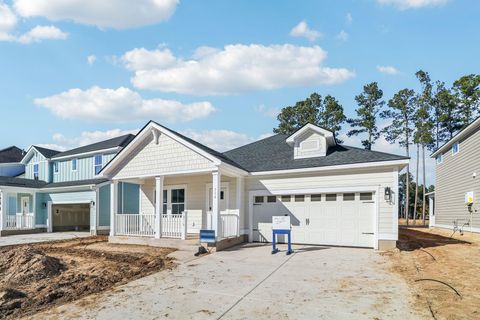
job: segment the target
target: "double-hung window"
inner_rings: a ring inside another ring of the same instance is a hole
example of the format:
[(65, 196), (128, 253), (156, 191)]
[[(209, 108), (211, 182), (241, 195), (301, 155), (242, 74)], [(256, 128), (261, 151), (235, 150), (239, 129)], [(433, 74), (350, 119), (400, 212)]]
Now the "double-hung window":
[(458, 142), (452, 145), (452, 155), (454, 155), (458, 153), (459, 151), (459, 144)]
[(59, 164), (58, 162), (54, 162), (53, 165), (54, 172), (56, 175), (59, 171)]
[(33, 167), (33, 176), (35, 180), (38, 180), (39, 178), (39, 164), (34, 164)]
[(103, 163), (102, 162), (102, 155), (95, 155), (94, 160), (94, 166), (95, 174), (97, 175), (101, 171)]
[(72, 159), (71, 161), (71, 165), (72, 171), (77, 171), (77, 159)]

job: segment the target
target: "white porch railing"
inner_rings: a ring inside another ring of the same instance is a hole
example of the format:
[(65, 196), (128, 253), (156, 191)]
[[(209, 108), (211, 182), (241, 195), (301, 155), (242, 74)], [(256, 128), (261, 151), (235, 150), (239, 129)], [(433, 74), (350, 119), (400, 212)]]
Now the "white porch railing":
[(16, 213), (16, 215), (6, 215), (5, 218), (5, 228), (8, 229), (33, 229), (35, 225), (34, 220), (34, 214), (32, 213), (22, 214), (24, 213)]
[[(140, 236), (153, 237), (155, 234), (155, 222), (156, 218), (154, 214), (116, 214), (116, 234), (122, 236)], [(186, 239), (187, 217), (187, 212), (183, 212), (182, 214), (170, 214), (162, 215), (162, 219), (161, 223), (162, 227), (162, 237)]]
[(182, 239), (186, 239), (186, 227), (187, 225), (186, 220), (187, 216), (187, 212), (183, 212), (182, 214), (166, 214), (162, 215), (162, 220), (161, 224), (162, 230), (162, 237), (178, 238)]
[(120, 235), (129, 236), (154, 236), (155, 232), (155, 214), (116, 214), (116, 234)]
[[(239, 219), (238, 210), (227, 210), (226, 213), (220, 213), (220, 226), (219, 237), (222, 238), (236, 237), (240, 235), (240, 231), (239, 226), (240, 224)], [(208, 210), (207, 215), (207, 229), (213, 230), (212, 221), (212, 212)]]

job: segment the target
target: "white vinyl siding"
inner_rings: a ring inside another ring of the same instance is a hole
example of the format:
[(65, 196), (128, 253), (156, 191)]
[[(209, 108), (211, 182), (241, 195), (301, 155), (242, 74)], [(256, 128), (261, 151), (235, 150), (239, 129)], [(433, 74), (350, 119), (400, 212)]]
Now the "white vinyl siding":
[(179, 172), (214, 168), (213, 162), (201, 155), (162, 133), (159, 138), (159, 142), (157, 145), (151, 136), (147, 137), (145, 142), (130, 154), (127, 159), (123, 161), (119, 166), (120, 170), (114, 174), (115, 178), (123, 178), (153, 175), (167, 175), (172, 172)]
[(35, 151), (35, 153), (28, 160), (25, 166), (25, 178), (30, 179), (34, 179), (34, 165), (38, 163), (38, 180), (49, 181), (49, 172), (48, 167), (49, 165), (45, 157), (38, 152)]

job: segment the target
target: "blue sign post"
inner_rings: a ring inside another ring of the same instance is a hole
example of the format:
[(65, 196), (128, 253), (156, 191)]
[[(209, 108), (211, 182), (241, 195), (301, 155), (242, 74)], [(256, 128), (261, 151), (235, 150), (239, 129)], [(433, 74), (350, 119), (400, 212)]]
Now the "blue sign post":
[(290, 216), (273, 216), (272, 219), (272, 254), (278, 253), (277, 242), (277, 235), (287, 235), (288, 239), (288, 247), (286, 255), (290, 255), (293, 251), (291, 247), (291, 231)]

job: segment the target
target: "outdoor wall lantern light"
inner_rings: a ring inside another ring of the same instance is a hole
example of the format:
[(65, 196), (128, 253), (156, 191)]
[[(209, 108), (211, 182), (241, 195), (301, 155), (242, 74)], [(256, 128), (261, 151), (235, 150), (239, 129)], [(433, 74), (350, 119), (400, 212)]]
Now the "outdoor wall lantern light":
[(95, 202), (93, 201), (91, 201), (91, 206), (95, 206)]
[(390, 201), (391, 199), (391, 188), (389, 187), (385, 187), (384, 193), (384, 197), (386, 201)]
[(47, 207), (47, 203), (45, 202), (43, 202), (42, 205), (43, 208), (46, 208)]

